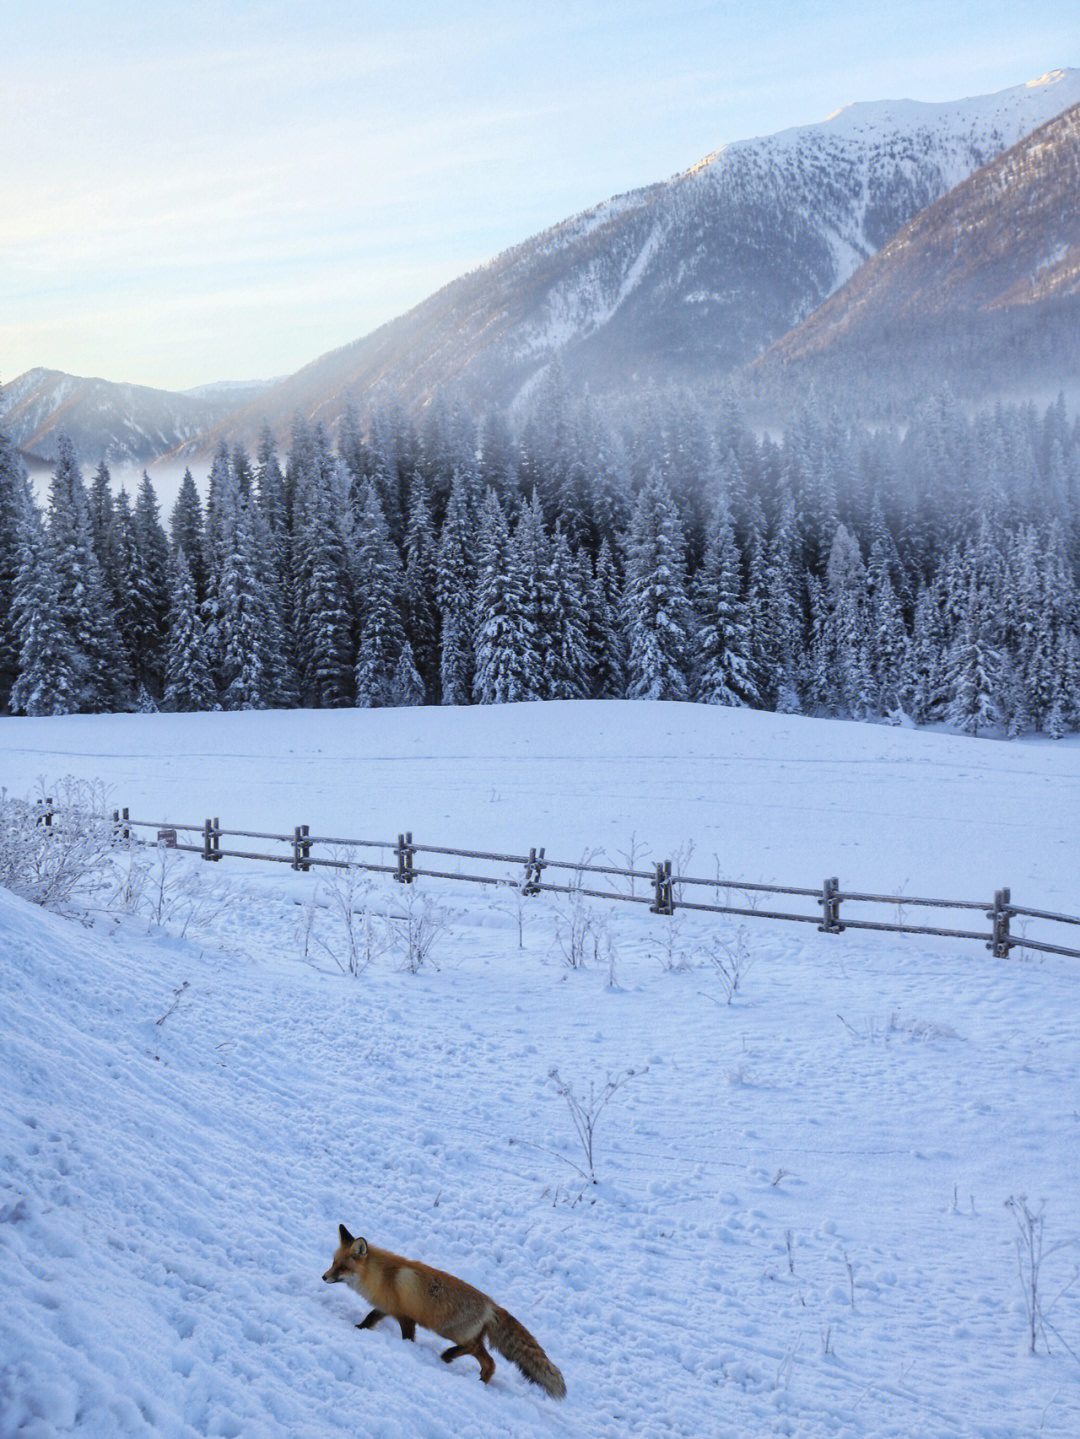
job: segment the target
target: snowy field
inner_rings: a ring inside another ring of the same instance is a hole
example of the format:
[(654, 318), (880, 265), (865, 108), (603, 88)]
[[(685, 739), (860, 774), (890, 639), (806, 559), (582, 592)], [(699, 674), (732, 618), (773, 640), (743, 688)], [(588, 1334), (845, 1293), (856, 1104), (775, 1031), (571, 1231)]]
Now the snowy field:
[[(565, 963), (570, 902), (444, 882), (413, 887), (444, 924), (419, 972), (408, 972), (399, 932), (407, 891), (380, 883), (369, 893), (362, 973), (348, 974), (348, 939), (326, 876), (235, 862), (168, 861), (152, 855), (141, 895), (94, 898), (81, 923), (45, 913), (0, 890), (0, 1288), (0, 1435), (462, 1436), (1061, 1436), (1080, 1432), (1080, 1213), (1080, 961), (1023, 952), (995, 961), (981, 943), (817, 931), (813, 926), (675, 915), (599, 901), (585, 909), (594, 936), (583, 969)], [(408, 827), (418, 841), (574, 858), (600, 847), (614, 864), (692, 851), (689, 872), (816, 887), (830, 873), (850, 887), (981, 899), (1007, 883), (1020, 903), (1080, 914), (1080, 745), (1012, 743), (680, 705), (597, 703), (449, 710), (0, 719), (0, 784), (20, 796), (70, 775), (101, 782), (137, 818), (193, 822), (218, 814), (224, 826), (389, 838)], [(505, 1359), (485, 1388), (472, 1358), (442, 1366), (433, 1334), (404, 1345), (392, 1324), (359, 1333), (360, 1297), (321, 1283), (341, 1221), (373, 1242), (456, 1273), (490, 1294), (532, 1330), (567, 1378), (561, 1405), (529, 1386)], [(1016, 1242), (1019, 1197), (1043, 1217), (1042, 1330), (1033, 1355)], [(595, 1121), (595, 1185), (552, 1067), (578, 1098), (623, 1080)], [(732, 1002), (717, 964), (743, 966)]]

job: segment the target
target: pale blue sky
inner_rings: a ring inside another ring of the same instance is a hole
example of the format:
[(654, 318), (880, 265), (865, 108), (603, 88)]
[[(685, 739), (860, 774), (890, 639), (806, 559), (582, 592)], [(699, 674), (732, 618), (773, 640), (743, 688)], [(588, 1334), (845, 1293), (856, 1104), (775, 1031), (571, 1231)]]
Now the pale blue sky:
[(41, 0), (10, 8), (0, 35), (0, 381), (36, 365), (171, 388), (283, 374), (363, 334), (514, 243), (617, 192), (665, 178), (729, 141), (818, 120), (850, 100), (904, 97), (939, 101), (1003, 88), (1080, 61), (1080, 17), (1074, 0), (1019, 6), (1015, 0), (926, 0), (723, 3), (486, 3), (243, 3), (160, 0)]

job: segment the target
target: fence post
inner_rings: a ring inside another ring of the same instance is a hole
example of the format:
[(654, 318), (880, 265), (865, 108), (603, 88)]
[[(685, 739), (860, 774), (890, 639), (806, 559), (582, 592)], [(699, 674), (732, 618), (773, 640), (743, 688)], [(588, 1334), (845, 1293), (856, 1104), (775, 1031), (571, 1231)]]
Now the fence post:
[(37, 800), (37, 824), (42, 827), (51, 828), (54, 814), (53, 801), (52, 796)]
[(656, 863), (656, 871), (654, 883), (654, 902), (650, 907), (650, 911), (657, 914), (674, 915), (674, 903), (671, 860)]
[(310, 855), (309, 826), (304, 824), (295, 826), (293, 844), (294, 856), (291, 868), (295, 870), (306, 872), (310, 871)]
[(824, 880), (822, 895), (818, 901), (823, 906), (823, 923), (817, 927), (820, 932), (838, 934), (844, 932), (844, 926), (840, 923), (839, 908), (840, 903), (839, 882), (837, 877), (831, 877)]
[(112, 817), (113, 825), (113, 844), (130, 841), (130, 830), (128, 826), (129, 810), (126, 806), (123, 810), (114, 809)]
[(526, 865), (522, 893), (527, 896), (535, 896), (541, 892), (541, 875), (545, 865), (544, 861), (545, 847), (538, 848), (531, 847)]
[(1010, 936), (1010, 921), (1013, 911), (1010, 906), (1011, 891), (1007, 886), (995, 892), (993, 909), (987, 914), (992, 922), (992, 935), (987, 947), (995, 958), (1008, 958), (1012, 942)]
[(399, 833), (397, 845), (395, 851), (397, 862), (397, 869), (395, 875), (395, 880), (400, 883), (409, 884), (413, 883), (413, 859), (412, 832)]
[(203, 832), (203, 859), (207, 861), (219, 861), (221, 857), (220, 850), (220, 820), (216, 817), (212, 820), (208, 818), (204, 821)]

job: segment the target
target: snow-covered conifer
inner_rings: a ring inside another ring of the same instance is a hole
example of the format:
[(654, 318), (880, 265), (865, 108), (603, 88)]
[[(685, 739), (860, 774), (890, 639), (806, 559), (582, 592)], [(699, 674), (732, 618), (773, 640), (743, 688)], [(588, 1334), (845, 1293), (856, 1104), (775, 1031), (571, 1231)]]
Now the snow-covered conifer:
[(687, 673), (690, 665), (692, 616), (687, 595), (683, 537), (678, 511), (659, 474), (654, 471), (639, 494), (625, 542), (625, 599), (628, 640), (628, 697), (683, 700), (688, 696)]

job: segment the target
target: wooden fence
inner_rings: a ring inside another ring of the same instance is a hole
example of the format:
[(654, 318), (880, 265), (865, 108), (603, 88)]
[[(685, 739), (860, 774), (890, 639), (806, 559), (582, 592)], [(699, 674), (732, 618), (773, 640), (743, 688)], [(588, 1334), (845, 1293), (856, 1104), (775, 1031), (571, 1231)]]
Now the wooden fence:
[[(1016, 918), (1068, 926), (1080, 926), (1080, 918), (1016, 905), (1007, 886), (996, 891), (991, 902), (885, 895), (842, 889), (837, 877), (826, 878), (818, 889), (674, 874), (670, 859), (645, 870), (548, 859), (543, 848), (531, 848), (527, 854), (513, 855), (414, 843), (412, 832), (403, 831), (394, 840), (366, 840), (311, 834), (308, 825), (298, 825), (288, 834), (223, 829), (217, 817), (196, 825), (133, 820), (126, 808), (113, 811), (112, 828), (117, 841), (156, 844), (201, 855), (209, 863), (227, 858), (287, 864), (297, 871), (355, 868), (390, 875), (402, 885), (424, 878), (498, 886), (515, 885), (526, 896), (547, 892), (647, 905), (652, 913), (669, 916), (680, 910), (813, 924), (823, 933), (840, 934), (849, 929), (983, 941), (995, 957), (1006, 957), (1016, 948), (1080, 958), (1080, 950), (1014, 933), (1011, 922)], [(903, 922), (905, 910), (924, 909), (977, 914), (989, 921), (989, 930)], [(812, 915), (759, 907), (763, 895), (812, 900), (816, 908)], [(518, 873), (499, 876), (437, 866), (445, 859), (503, 865)], [(851, 906), (889, 906), (897, 912), (896, 922), (851, 914)], [(271, 842), (283, 847), (280, 852), (223, 847), (222, 840)], [(53, 823), (52, 800), (39, 801), (39, 823)], [(380, 851), (378, 858), (341, 857), (345, 851)], [(743, 905), (718, 902), (734, 895), (745, 898)], [(417, 865), (417, 857), (432, 856), (429, 866)], [(313, 854), (315, 846), (331, 851), (326, 857)], [(152, 838), (142, 839), (134, 831), (151, 831)], [(637, 894), (638, 882), (644, 883), (645, 893)]]

